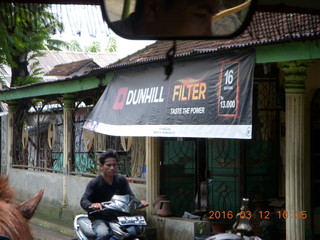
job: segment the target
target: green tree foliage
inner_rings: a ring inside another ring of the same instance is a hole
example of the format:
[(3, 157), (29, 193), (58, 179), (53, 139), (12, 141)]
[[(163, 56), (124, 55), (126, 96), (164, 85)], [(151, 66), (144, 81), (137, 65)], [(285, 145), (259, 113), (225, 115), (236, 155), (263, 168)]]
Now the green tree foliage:
[(99, 41), (93, 41), (91, 45), (90, 46), (86, 46), (85, 49), (86, 52), (90, 52), (97, 53), (101, 51), (101, 46)]
[(109, 37), (106, 49), (104, 50), (109, 53), (113, 53), (117, 51), (117, 45), (116, 38), (114, 37)]
[(45, 44), (45, 48), (49, 51), (51, 50), (52, 51), (63, 51), (63, 49), (68, 49), (70, 46), (70, 44), (64, 41), (56, 39), (47, 39), (44, 44)]
[(81, 52), (83, 51), (78, 41), (76, 40), (71, 40), (66, 49), (73, 52)]
[[(50, 36), (57, 31), (62, 31), (62, 23), (59, 22), (54, 14), (50, 10), (50, 5), (44, 4), (9, 3), (5, 2), (0, 2), (0, 64), (6, 64), (11, 67), (12, 71), (11, 87), (19, 86), (39, 81), (41, 79), (37, 76), (40, 72), (38, 63), (35, 58), (42, 55), (42, 50), (46, 50), (46, 41), (50, 41)], [(30, 67), (31, 71), (29, 73), (28, 66), (30, 62), (33, 62)]]

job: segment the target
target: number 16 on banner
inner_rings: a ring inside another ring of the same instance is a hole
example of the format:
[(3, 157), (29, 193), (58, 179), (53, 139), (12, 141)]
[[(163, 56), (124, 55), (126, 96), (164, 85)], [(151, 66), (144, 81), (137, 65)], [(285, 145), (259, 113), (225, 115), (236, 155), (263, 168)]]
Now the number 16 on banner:
[(218, 115), (233, 117), (236, 117), (238, 113), (238, 102), (239, 88), (238, 84), (239, 76), (239, 70), (240, 62), (223, 62), (221, 66), (218, 93)]

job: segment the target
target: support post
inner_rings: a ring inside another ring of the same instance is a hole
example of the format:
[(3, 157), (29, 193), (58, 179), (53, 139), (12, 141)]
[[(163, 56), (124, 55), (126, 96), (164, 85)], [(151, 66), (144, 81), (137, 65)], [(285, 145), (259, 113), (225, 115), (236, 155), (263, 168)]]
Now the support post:
[(6, 164), (6, 168), (4, 173), (9, 176), (9, 172), (12, 165), (13, 159), (13, 122), (14, 110), (12, 110), (16, 108), (12, 108), (9, 104), (9, 110), (7, 124), (7, 145), (7, 153)]
[(63, 139), (63, 171), (64, 169), (63, 182), (62, 204), (64, 207), (67, 203), (67, 185), (66, 187), (67, 180), (67, 176), (70, 175), (71, 167), (72, 154), (73, 142), (73, 129), (72, 112), (74, 108), (74, 99), (73, 95), (69, 94), (65, 94), (64, 97), (63, 122), (64, 120)]
[(305, 105), (305, 86), (306, 72), (312, 61), (294, 61), (290, 62), (285, 62), (277, 64), (284, 73), (286, 97), (286, 133), (285, 176), (285, 208), (289, 215), (289, 216), (286, 220), (286, 239), (295, 240), (305, 240), (305, 220), (303, 219), (296, 218), (296, 211), (305, 211), (305, 196), (304, 192), (305, 186), (305, 155), (304, 151), (305, 125), (304, 117)]
[(7, 150), (6, 167), (5, 174), (8, 175), (11, 167), (13, 163), (14, 139), (13, 134), (14, 136), (14, 129), (13, 131), (14, 121), (14, 116), (17, 110), (18, 104), (18, 103), (14, 101), (10, 101), (8, 104), (8, 110), (7, 131)]
[(147, 167), (146, 176), (146, 197), (149, 204), (149, 205), (146, 210), (148, 219), (151, 214), (153, 214), (152, 203), (155, 199), (156, 196), (160, 194), (160, 139), (158, 138), (150, 137), (146, 137), (146, 169)]

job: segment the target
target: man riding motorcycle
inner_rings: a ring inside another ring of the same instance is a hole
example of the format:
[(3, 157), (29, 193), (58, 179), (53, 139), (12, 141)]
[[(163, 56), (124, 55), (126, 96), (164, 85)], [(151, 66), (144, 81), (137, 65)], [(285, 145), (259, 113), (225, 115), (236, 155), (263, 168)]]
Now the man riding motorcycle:
[[(113, 195), (124, 195), (128, 194), (134, 196), (127, 181), (125, 177), (117, 174), (118, 154), (113, 150), (108, 150), (101, 154), (99, 158), (100, 167), (102, 171), (100, 175), (93, 179), (89, 182), (83, 195), (80, 201), (81, 207), (88, 212), (96, 210), (100, 210), (103, 208), (101, 204), (103, 202), (110, 201)], [(108, 222), (109, 221), (108, 216), (102, 214), (98, 214), (90, 215), (89, 213), (89, 218), (92, 223), (92, 227), (97, 237), (97, 240), (106, 240), (111, 236), (111, 232), (109, 231)], [(144, 199), (141, 202), (143, 206), (147, 206), (148, 204)]]

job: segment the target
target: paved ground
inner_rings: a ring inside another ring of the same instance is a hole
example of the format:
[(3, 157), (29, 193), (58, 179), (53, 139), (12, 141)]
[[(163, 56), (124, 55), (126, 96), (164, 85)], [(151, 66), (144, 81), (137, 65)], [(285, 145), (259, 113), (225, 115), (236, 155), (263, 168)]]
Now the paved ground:
[(35, 218), (31, 218), (30, 225), (33, 231), (36, 240), (71, 240), (76, 239), (76, 235), (73, 230), (73, 229), (68, 228), (55, 224), (43, 221), (43, 220)]

